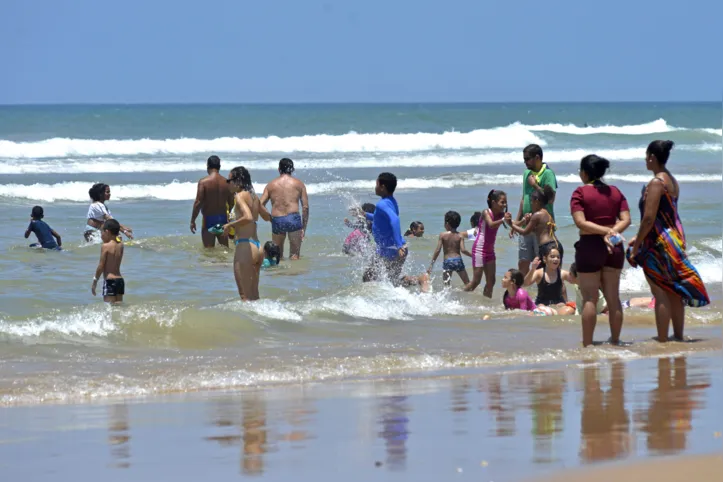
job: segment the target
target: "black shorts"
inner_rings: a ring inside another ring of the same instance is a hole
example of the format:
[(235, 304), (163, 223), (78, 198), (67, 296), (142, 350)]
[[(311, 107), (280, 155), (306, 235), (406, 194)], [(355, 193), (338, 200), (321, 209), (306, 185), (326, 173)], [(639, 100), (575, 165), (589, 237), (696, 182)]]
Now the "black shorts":
[(578, 273), (595, 273), (601, 271), (603, 267), (608, 267), (616, 269), (623, 269), (624, 266), (625, 256), (622, 243), (615, 246), (612, 253), (609, 253), (603, 237), (598, 235), (583, 235), (575, 245), (575, 260)]
[(103, 297), (110, 296), (108, 297), (116, 296), (125, 295), (125, 284), (123, 278), (115, 278), (111, 279), (105, 279), (103, 287)]

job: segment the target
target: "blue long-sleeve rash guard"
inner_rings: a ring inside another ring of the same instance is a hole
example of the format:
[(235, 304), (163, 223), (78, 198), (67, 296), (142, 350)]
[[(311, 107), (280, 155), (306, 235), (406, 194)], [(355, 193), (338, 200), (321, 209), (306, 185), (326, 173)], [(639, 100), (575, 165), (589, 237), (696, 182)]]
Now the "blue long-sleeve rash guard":
[(377, 247), (377, 254), (386, 258), (397, 258), (399, 249), (405, 244), (401, 231), (401, 227), (399, 215), (399, 208), (396, 200), (392, 197), (382, 198), (376, 205), (375, 213), (366, 213), (366, 219), (373, 222), (372, 231)]

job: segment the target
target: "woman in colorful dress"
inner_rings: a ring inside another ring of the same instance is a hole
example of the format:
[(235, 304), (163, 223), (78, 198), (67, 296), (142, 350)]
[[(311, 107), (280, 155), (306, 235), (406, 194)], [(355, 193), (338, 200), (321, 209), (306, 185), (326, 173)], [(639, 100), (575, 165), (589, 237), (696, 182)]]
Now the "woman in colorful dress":
[(646, 154), (646, 168), (654, 173), (654, 177), (643, 190), (639, 205), (642, 218), (637, 236), (630, 240), (630, 245), (627, 252), (627, 258), (631, 265), (642, 267), (655, 299), (655, 315), (659, 342), (668, 342), (668, 328), (672, 319), (674, 340), (683, 340), (684, 316), (685, 306), (701, 307), (711, 303), (701, 277), (686, 255), (686, 242), (683, 227), (678, 214), (678, 203), (680, 192), (679, 184), (666, 167), (674, 143), (670, 141), (655, 140), (649, 144)]

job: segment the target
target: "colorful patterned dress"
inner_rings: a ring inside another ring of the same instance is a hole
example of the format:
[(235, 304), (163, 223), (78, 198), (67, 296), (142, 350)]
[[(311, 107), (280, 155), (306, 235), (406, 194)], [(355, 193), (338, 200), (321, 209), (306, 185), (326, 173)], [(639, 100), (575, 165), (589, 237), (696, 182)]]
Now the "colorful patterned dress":
[[(661, 288), (682, 298), (685, 304), (691, 307), (701, 307), (709, 304), (710, 300), (703, 282), (699, 274), (686, 255), (686, 243), (684, 231), (678, 213), (677, 198), (673, 198), (662, 180), (657, 177), (653, 179), (663, 183), (664, 192), (661, 198), (654, 225), (643, 241), (636, 257), (632, 258), (632, 248), (627, 249), (627, 259), (633, 267), (641, 266), (646, 276)], [(639, 204), (642, 219), (644, 213), (647, 188), (644, 186)]]

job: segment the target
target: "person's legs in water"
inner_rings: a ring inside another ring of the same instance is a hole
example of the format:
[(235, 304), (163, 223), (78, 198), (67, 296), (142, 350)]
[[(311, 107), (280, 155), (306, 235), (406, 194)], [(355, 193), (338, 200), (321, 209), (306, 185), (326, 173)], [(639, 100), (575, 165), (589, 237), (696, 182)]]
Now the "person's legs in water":
[(590, 273), (582, 273), (578, 271), (578, 279), (583, 301), (583, 307), (577, 307), (581, 314), (582, 322), (582, 340), (583, 348), (593, 344), (593, 336), (597, 319), (597, 305), (602, 276), (601, 271)]
[(474, 291), (478, 287), (481, 282), (484, 272), (484, 267), (473, 267), (473, 276), (471, 281), (464, 287), (464, 291)]
[(244, 301), (251, 301), (259, 299), (258, 286), (260, 266), (263, 261), (263, 253), (259, 246), (252, 240), (242, 240), (240, 239), (236, 241), (236, 247), (234, 255), (234, 273), (240, 297)]
[(668, 293), (670, 304), (670, 310), (673, 327), (674, 338), (679, 341), (684, 341), (684, 328), (685, 306), (681, 297), (672, 293)]
[(655, 299), (655, 305), (654, 309), (656, 322), (657, 334), (657, 341), (662, 342), (668, 342), (669, 326), (672, 318), (671, 313), (672, 303), (668, 292), (656, 285), (650, 278), (646, 276), (649, 285), (652, 293)]
[(607, 305), (611, 336), (611, 343), (616, 344), (620, 342), (620, 336), (623, 324), (623, 310), (619, 293), (621, 270), (607, 266), (602, 268), (602, 289)]
[(493, 289), (496, 281), (495, 275), (496, 269), (496, 260), (487, 260), (484, 265), (483, 268), (485, 276), (485, 286), (483, 291), (483, 295), (488, 298), (492, 298)]
[(297, 260), (300, 258), (300, 254), (301, 246), (303, 241), (302, 236), (302, 230), (292, 232), (288, 233), (288, 236), (290, 244), (290, 260)]
[(464, 284), (465, 286), (469, 284), (470, 282), (469, 276), (468, 275), (466, 269), (457, 272), (461, 280)]
[(284, 257), (284, 253), (286, 237), (286, 233), (279, 233), (281, 234), (272, 233), (272, 239), (273, 243), (279, 246), (281, 254), (281, 259), (285, 258)]
[(443, 270), (443, 284), (446, 286), (450, 286), (451, 284), (452, 271)]

